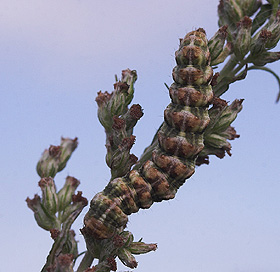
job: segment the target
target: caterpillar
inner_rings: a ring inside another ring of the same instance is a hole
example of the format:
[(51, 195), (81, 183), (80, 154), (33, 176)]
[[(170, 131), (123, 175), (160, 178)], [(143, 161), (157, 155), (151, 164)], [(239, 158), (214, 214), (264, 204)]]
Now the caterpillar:
[(128, 215), (135, 213), (141, 208), (147, 210), (153, 203), (174, 198), (177, 191), (184, 183), (186, 179), (192, 176), (195, 170), (195, 161), (199, 153), (203, 148), (203, 133), (209, 122), (208, 108), (213, 98), (211, 83), (213, 71), (210, 65), (210, 55), (205, 31), (200, 28), (187, 34), (180, 42), (179, 50), (175, 52), (176, 65), (173, 70), (172, 74), (174, 82), (169, 89), (171, 102), (164, 111), (164, 122), (158, 134), (158, 145), (153, 152), (151, 160), (146, 161), (139, 170), (131, 170), (126, 176), (112, 179), (102, 192), (96, 194), (91, 201), (89, 210), (85, 216), (82, 232), (84, 236), (91, 235), (96, 239), (104, 239), (112, 237), (117, 231), (125, 227), (128, 221)]

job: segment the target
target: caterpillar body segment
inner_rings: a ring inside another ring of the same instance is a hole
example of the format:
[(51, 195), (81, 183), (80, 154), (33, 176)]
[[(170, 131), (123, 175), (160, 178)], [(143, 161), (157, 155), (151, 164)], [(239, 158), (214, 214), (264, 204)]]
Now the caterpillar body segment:
[(208, 107), (214, 97), (210, 83), (214, 74), (210, 65), (210, 55), (204, 30), (199, 29), (189, 33), (181, 40), (179, 49), (175, 54), (177, 66), (172, 71), (174, 82), (169, 89), (171, 103), (164, 112), (164, 123), (158, 134), (158, 147), (153, 151), (152, 159), (145, 162), (138, 171), (134, 170), (130, 171), (125, 177), (117, 178), (109, 182), (105, 189), (93, 198), (90, 205), (90, 209), (83, 220), (85, 225), (82, 231), (83, 235), (92, 235), (97, 239), (104, 239), (112, 237), (115, 233), (126, 226), (129, 214), (137, 212), (140, 208), (145, 209), (149, 208), (153, 203), (174, 198), (178, 188), (195, 172), (195, 159), (204, 146), (203, 141), (203, 133), (209, 122)]

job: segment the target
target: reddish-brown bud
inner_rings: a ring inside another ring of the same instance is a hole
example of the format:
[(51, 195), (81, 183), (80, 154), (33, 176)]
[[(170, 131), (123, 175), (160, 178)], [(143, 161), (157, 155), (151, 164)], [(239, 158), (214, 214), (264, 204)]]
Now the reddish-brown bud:
[(110, 270), (115, 271), (117, 270), (117, 264), (115, 260), (116, 259), (112, 257), (108, 257), (110, 258), (107, 258), (107, 263), (110, 269)]
[(99, 107), (101, 107), (109, 101), (112, 95), (110, 92), (109, 94), (106, 90), (103, 94), (100, 90), (97, 94), (97, 95), (96, 99), (95, 99)]
[(125, 125), (125, 121), (123, 119), (116, 116), (113, 116), (113, 123), (112, 128), (115, 130), (120, 130), (124, 129)]
[(88, 200), (84, 197), (82, 197), (82, 192), (80, 191), (78, 191), (77, 194), (72, 196), (72, 199), (73, 203), (77, 203), (81, 202), (83, 206), (87, 206), (88, 202)]
[(134, 106), (133, 104), (129, 110), (129, 113), (132, 118), (138, 120), (143, 116), (143, 112), (141, 106), (138, 104), (134, 104)]
[(57, 229), (50, 229), (51, 238), (54, 240), (56, 240), (60, 233), (61, 232)]

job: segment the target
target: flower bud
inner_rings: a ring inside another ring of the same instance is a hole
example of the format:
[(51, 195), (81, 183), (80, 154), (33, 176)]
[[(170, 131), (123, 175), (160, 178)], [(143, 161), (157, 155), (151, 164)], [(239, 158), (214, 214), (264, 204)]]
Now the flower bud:
[(242, 105), (243, 100), (236, 100), (228, 107), (227, 102), (219, 98), (215, 98), (213, 102), (213, 107), (209, 111), (210, 122), (204, 133), (204, 142), (205, 146), (201, 153), (200, 153), (196, 162), (196, 165), (200, 165), (204, 163), (209, 164), (209, 159), (208, 155), (215, 155), (220, 158), (224, 157), (226, 151), (230, 156), (231, 145), (227, 140), (232, 140), (239, 137), (233, 127), (230, 126), (235, 119), (237, 115), (242, 109)]
[(33, 199), (27, 198), (26, 201), (29, 208), (34, 212), (34, 216), (37, 223), (40, 227), (48, 231), (52, 229), (59, 229), (60, 227), (60, 223), (54, 215), (50, 214), (42, 204), (41, 202), (41, 198), (37, 195), (35, 195)]
[(242, 17), (244, 16), (241, 8), (237, 0), (220, 0), (220, 2), (218, 6), (219, 24), (219, 26), (228, 25), (229, 29), (232, 31), (234, 31), (236, 27), (236, 23), (241, 20)]
[(138, 104), (133, 104), (127, 112), (128, 113), (124, 114), (122, 118), (125, 120), (126, 127), (126, 131), (130, 131), (131, 133), (128, 134), (132, 134), (132, 129), (133, 129), (137, 122), (143, 115), (143, 111), (140, 105)]
[(43, 178), (44, 177), (53, 177), (56, 175), (58, 167), (59, 159), (60, 154), (61, 154), (60, 150), (60, 146), (55, 146), (51, 145), (49, 149), (47, 149), (43, 152), (42, 156), (39, 161), (36, 169), (39, 176)]
[(80, 183), (80, 181), (73, 177), (68, 176), (66, 179), (65, 183), (61, 190), (57, 193), (58, 198), (58, 202), (59, 206), (58, 207), (58, 211), (62, 211), (70, 204), (72, 200), (72, 196), (74, 195), (75, 191), (79, 185)]
[(251, 35), (252, 21), (249, 17), (245, 16), (237, 25), (237, 32), (236, 36), (234, 40), (234, 52), (238, 60), (243, 60), (245, 56), (249, 51), (251, 42)]
[(120, 145), (122, 141), (127, 135), (126, 131), (126, 127), (125, 120), (122, 118), (115, 116), (113, 116), (113, 121), (111, 134), (107, 136), (109, 141), (109, 147), (113, 150), (117, 149), (119, 145)]
[(271, 63), (276, 61), (280, 59), (280, 52), (265, 52), (263, 53), (254, 59), (252, 61), (253, 64), (257, 66), (263, 66), (267, 64), (267, 63)]
[(114, 247), (118, 248), (122, 248), (124, 246), (125, 242), (123, 237), (122, 237), (118, 234), (117, 234), (113, 236), (113, 241), (112, 239)]
[(53, 179), (50, 177), (46, 178), (42, 178), (39, 182), (38, 185), (39, 185), (42, 191), (42, 204), (44, 207), (49, 213), (54, 215), (58, 210), (58, 198), (56, 192), (56, 188)]
[(97, 94), (97, 95), (96, 99), (95, 99), (98, 105), (99, 108), (100, 106), (100, 108), (105, 106), (109, 101), (112, 95), (110, 92), (109, 94), (106, 90), (103, 94), (100, 90)]
[(73, 203), (69, 205), (65, 208), (63, 213), (60, 218), (61, 223), (62, 222), (66, 222), (67, 221), (72, 222), (71, 225), (77, 217), (85, 206), (87, 206), (88, 202), (86, 198), (82, 197), (82, 192), (78, 191), (77, 194), (72, 196), (72, 201)]
[(208, 47), (210, 52), (211, 58), (211, 62), (214, 62), (221, 53), (223, 50), (226, 38), (228, 33), (227, 30), (228, 27), (226, 26), (222, 26), (208, 42)]
[(271, 38), (272, 34), (270, 31), (266, 30), (261, 30), (259, 34), (255, 37), (254, 38), (251, 44), (250, 49), (251, 54), (253, 57), (258, 56), (261, 54), (266, 51), (266, 44), (270, 38)]
[(147, 253), (151, 251), (155, 251), (157, 249), (157, 245), (155, 244), (147, 244), (143, 242), (134, 242), (128, 247), (129, 251), (133, 254), (142, 254)]
[(137, 262), (135, 258), (129, 250), (125, 248), (121, 248), (118, 252), (118, 254), (117, 252), (118, 257), (125, 266), (132, 268), (136, 268), (137, 266)]
[(272, 22), (268, 27), (267, 30), (271, 32), (271, 36), (266, 43), (266, 49), (269, 49), (267, 50), (274, 48), (277, 44), (280, 38), (280, 9), (276, 14), (275, 18)]
[(129, 88), (128, 92), (130, 96), (128, 97), (126, 102), (128, 106), (130, 103), (133, 97), (134, 89), (134, 84), (137, 79), (137, 74), (135, 70), (133, 70), (127, 69), (122, 71), (122, 77), (121, 82), (124, 82), (128, 84)]
[[(209, 144), (213, 149), (213, 147), (218, 149), (223, 148), (225, 150), (229, 150), (231, 149), (231, 145), (230, 144), (224, 136), (215, 133), (211, 133), (207, 138), (207, 144)], [(220, 153), (214, 155), (221, 157), (218, 154)]]
[(128, 106), (132, 100), (134, 93), (134, 84), (137, 79), (136, 71), (132, 71), (128, 69), (123, 71), (122, 72), (122, 77), (121, 81), (114, 83), (114, 90), (111, 95), (106, 92), (104, 94), (99, 91), (98, 96), (96, 99), (98, 106), (98, 117), (100, 122), (107, 132), (111, 132), (113, 121), (113, 116), (119, 116), (124, 114), (128, 111)]
[(77, 138), (74, 138), (73, 140), (69, 138), (63, 138), (62, 136), (61, 141), (61, 151), (60, 162), (58, 166), (58, 172), (62, 171), (65, 167), (67, 162), (74, 151), (77, 147), (78, 143)]
[(75, 150), (78, 144), (77, 138), (73, 139), (65, 138), (62, 137), (60, 146), (55, 146), (51, 145), (49, 149), (47, 149), (43, 152), (42, 156), (37, 164), (37, 165), (36, 169), (38, 174), (41, 178), (46, 177), (55, 177), (56, 173), (61, 171), (65, 168), (66, 164), (74, 150)]
[(211, 66), (219, 64), (225, 61), (226, 58), (232, 53), (233, 49), (233, 44), (230, 42), (228, 42), (221, 53), (220, 54), (216, 59), (212, 61), (212, 58), (211, 61)]
[(210, 136), (205, 143), (206, 143), (204, 148), (202, 152), (198, 155), (198, 157), (196, 161), (196, 165), (207, 164), (209, 164), (209, 155), (214, 155), (218, 157), (218, 158), (222, 158), (224, 157), (226, 152), (230, 157), (231, 155), (230, 151), (231, 149), (231, 144), (226, 140), (233, 140), (240, 137), (240, 135), (238, 135), (233, 127), (229, 126), (222, 134), (211, 134)]
[(261, 6), (262, 5), (262, 1), (260, 0), (237, 0), (242, 11), (244, 15), (249, 16), (249, 17), (253, 15)]
[(122, 232), (118, 235), (122, 237), (124, 242), (123, 247), (129, 247), (133, 241), (134, 239), (134, 237), (132, 233), (128, 231), (124, 231)]
[(107, 165), (111, 168), (112, 179), (116, 177), (119, 177), (124, 175), (130, 170), (131, 166), (137, 162), (137, 157), (131, 154), (130, 155), (130, 150), (132, 147), (135, 141), (135, 136), (131, 135), (130, 137), (126, 137), (122, 139), (122, 141), (118, 147), (115, 151), (111, 151), (111, 150), (107, 148), (108, 151), (106, 157), (106, 161)]
[(218, 99), (218, 102), (214, 102), (214, 106), (209, 110), (210, 123), (208, 124), (211, 125), (211, 132), (218, 133), (224, 132), (236, 118), (238, 113), (241, 112), (243, 99), (237, 100), (237, 99), (233, 101), (231, 105), (224, 104), (224, 103), (219, 101), (223, 99), (216, 98), (217, 101)]

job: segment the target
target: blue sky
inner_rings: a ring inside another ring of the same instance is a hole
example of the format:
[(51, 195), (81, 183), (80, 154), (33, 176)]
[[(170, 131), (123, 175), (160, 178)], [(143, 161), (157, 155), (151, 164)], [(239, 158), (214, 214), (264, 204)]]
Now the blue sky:
[[(97, 119), (96, 93), (100, 90), (112, 91), (115, 74), (120, 75), (122, 70), (128, 68), (137, 70), (138, 74), (134, 103), (139, 103), (144, 109), (144, 115), (135, 129), (136, 141), (133, 151), (138, 157), (151, 140), (163, 118), (163, 111), (169, 102), (168, 92), (164, 85), (172, 83), (171, 71), (175, 64), (174, 55), (180, 40), (187, 32), (199, 27), (204, 27), (210, 39), (217, 29), (217, 1), (209, 0), (191, 1), (175, 0), (137, 0), (104, 1), (80, 0), (43, 1), (33, 0), (1, 0), (0, 7), (0, 76), (1, 150), (0, 154), (2, 195), (0, 199), (1, 271), (39, 271), (44, 262), (52, 243), (48, 233), (37, 227), (31, 211), (26, 207), (25, 198), (40, 192), (35, 166), (43, 150), (51, 144), (58, 145), (61, 137), (79, 137), (79, 145), (65, 170), (57, 175), (56, 184), (59, 189), (68, 174), (82, 181), (79, 189), (89, 199), (104, 188), (109, 178), (109, 171), (104, 162), (105, 150), (103, 129)], [(224, 98), (230, 101), (236, 98), (245, 98), (244, 107), (234, 125), (241, 137), (233, 142), (233, 155), (222, 160), (213, 157), (209, 166), (200, 166), (194, 176), (180, 189), (175, 200), (153, 205), (150, 209), (131, 216), (128, 227), (136, 237), (148, 242), (157, 242), (159, 249), (155, 252), (137, 257), (140, 266), (134, 271), (251, 272), (268, 272), (280, 270), (280, 208), (279, 145), (280, 105), (275, 103), (278, 87), (274, 78), (265, 72), (251, 71), (245, 81), (235, 83)], [(84, 249), (83, 237), (78, 233), (83, 224), (81, 215), (74, 226), (79, 242), (80, 250)], [(280, 62), (269, 66), (279, 73)], [(119, 271), (128, 271), (125, 267), (119, 264)]]

